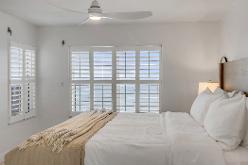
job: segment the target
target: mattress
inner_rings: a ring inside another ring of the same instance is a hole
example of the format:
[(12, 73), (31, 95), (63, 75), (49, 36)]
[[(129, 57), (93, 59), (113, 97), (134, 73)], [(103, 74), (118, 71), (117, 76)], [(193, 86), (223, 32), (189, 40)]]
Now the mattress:
[(85, 165), (127, 165), (176, 165), (209, 165), (209, 161), (213, 165), (225, 165), (225, 161), (222, 150), (219, 145), (208, 136), (203, 128), (193, 120), (189, 114), (185, 113), (177, 113), (167, 112), (162, 114), (139, 114), (119, 113), (114, 120), (111, 121), (88, 141), (85, 147)]
[(239, 148), (233, 151), (225, 152), (224, 151), (224, 156), (226, 163), (226, 165), (248, 165), (248, 149), (247, 149), (243, 147), (239, 147)]

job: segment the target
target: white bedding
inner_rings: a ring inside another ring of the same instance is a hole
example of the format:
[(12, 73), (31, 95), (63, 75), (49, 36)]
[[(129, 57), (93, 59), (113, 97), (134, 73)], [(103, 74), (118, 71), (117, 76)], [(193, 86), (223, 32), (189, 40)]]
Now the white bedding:
[(225, 152), (224, 155), (226, 163), (226, 165), (248, 165), (248, 149), (247, 149), (243, 147), (241, 147), (237, 148), (237, 149), (233, 151)]
[(119, 113), (114, 120), (110, 122), (88, 141), (85, 147), (85, 165), (210, 165), (224, 165), (225, 163), (223, 153), (219, 145), (210, 138), (209, 138), (204, 129), (200, 126), (186, 113), (177, 113), (167, 112), (162, 114), (139, 114)]

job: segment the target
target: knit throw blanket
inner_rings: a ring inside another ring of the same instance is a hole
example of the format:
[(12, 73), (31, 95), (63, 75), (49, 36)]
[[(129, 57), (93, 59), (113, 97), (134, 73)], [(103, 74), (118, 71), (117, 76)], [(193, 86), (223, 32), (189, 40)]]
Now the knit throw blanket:
[(36, 145), (41, 145), (43, 144), (51, 148), (52, 151), (57, 153), (61, 152), (66, 145), (75, 139), (84, 134), (94, 127), (98, 122), (104, 119), (113, 113), (114, 112), (105, 112), (93, 111), (86, 114), (88, 115), (82, 114), (80, 115), (67, 121), (66, 122), (56, 126), (48, 129), (32, 136), (19, 146), (19, 150), (24, 150), (29, 147)]

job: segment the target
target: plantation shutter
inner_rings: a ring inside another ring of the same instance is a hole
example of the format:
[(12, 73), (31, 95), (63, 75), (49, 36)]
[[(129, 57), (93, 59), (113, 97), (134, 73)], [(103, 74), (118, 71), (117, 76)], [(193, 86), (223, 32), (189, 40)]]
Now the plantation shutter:
[(77, 112), (82, 112), (89, 111), (90, 107), (90, 86), (89, 82), (90, 78), (90, 61), (89, 63), (90, 57), (90, 53), (89, 51), (77, 50), (73, 50), (71, 53), (71, 66), (72, 92), (72, 111)]
[(90, 78), (90, 71), (89, 56), (89, 52), (87, 51), (73, 51), (71, 57), (71, 68), (72, 80), (89, 80)]
[(36, 76), (36, 66), (35, 51), (33, 50), (31, 50), (27, 49), (29, 50), (25, 50), (25, 81), (26, 95), (27, 109), (25, 113), (26, 113), (26, 117), (32, 117), (34, 114), (36, 106), (36, 84), (35, 80)]
[(94, 80), (112, 80), (112, 51), (94, 51)]
[(24, 99), (23, 95), (24, 91), (23, 86), (23, 74), (24, 70), (23, 66), (24, 64), (24, 60), (23, 49), (16, 47), (11, 47), (10, 50), (10, 57), (9, 62), (10, 70), (9, 68), (10, 78), (10, 82), (9, 86), (10, 90), (10, 114), (14, 121), (16, 120), (20, 120), (24, 119), (24, 112), (23, 103)]
[(159, 112), (160, 108), (160, 66), (161, 46), (137, 46), (133, 47), (95, 46), (90, 47), (71, 47), (70, 52), (71, 52), (70, 61), (72, 93), (72, 112), (81, 112), (93, 110), (101, 110), (105, 109), (118, 111), (121, 112)]
[(116, 72), (117, 76), (117, 80), (135, 80), (136, 70), (136, 52), (135, 50), (133, 51), (117, 51), (116, 56), (117, 67)]
[(28, 49), (27, 50), (25, 46), (15, 46), (15, 44), (11, 44), (10, 48), (9, 63), (9, 98), (10, 120), (9, 122), (11, 123), (26, 119), (34, 116), (35, 114), (35, 108), (36, 88), (35, 79), (36, 75), (35, 60), (35, 51), (32, 49)]
[(140, 53), (140, 80), (159, 80), (159, 76), (160, 60), (160, 51), (158, 50), (141, 50)]

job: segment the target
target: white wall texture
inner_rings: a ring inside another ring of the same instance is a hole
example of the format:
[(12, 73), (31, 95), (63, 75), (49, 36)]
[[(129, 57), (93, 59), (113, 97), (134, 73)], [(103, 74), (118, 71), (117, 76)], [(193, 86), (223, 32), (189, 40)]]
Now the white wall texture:
[(230, 10), (226, 17), (223, 21), (222, 28), (222, 45), (221, 54), (226, 55), (230, 60), (244, 58), (248, 57), (248, 1), (246, 0), (234, 0), (236, 1), (232, 1), (232, 5), (230, 6)]
[[(220, 56), (220, 24), (216, 22), (209, 22), (207, 23), (179, 23), (157, 24), (118, 25), (102, 25), (66, 27), (42, 27), (39, 31), (39, 40), (38, 44), (40, 48), (39, 59), (38, 57), (39, 67), (39, 87), (38, 91), (39, 97), (39, 108), (43, 126), (47, 127), (67, 119), (71, 109), (70, 104), (70, 86), (69, 75), (68, 52), (68, 47), (78, 45), (120, 45), (118, 46), (126, 45), (163, 44), (163, 58), (164, 66), (162, 70), (163, 74), (163, 82), (161, 92), (163, 100), (161, 104), (163, 111), (169, 110), (172, 111), (184, 111), (188, 112), (194, 99), (197, 94), (198, 84), (201, 81), (207, 81), (209, 80), (218, 81), (218, 63)], [(61, 43), (62, 39), (66, 41), (66, 46), (62, 47)]]
[[(26, 121), (10, 125), (8, 125), (8, 57), (8, 50), (10, 40), (19, 43), (25, 44), (32, 45), (36, 46), (37, 36), (37, 28), (32, 25), (8, 15), (0, 12), (0, 68), (0, 163), (2, 159), (4, 154), (4, 153), (16, 145), (36, 131), (38, 130), (38, 118), (36, 118)], [(9, 38), (9, 36), (7, 33), (7, 28), (9, 25), (13, 31), (13, 37)]]

